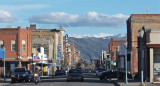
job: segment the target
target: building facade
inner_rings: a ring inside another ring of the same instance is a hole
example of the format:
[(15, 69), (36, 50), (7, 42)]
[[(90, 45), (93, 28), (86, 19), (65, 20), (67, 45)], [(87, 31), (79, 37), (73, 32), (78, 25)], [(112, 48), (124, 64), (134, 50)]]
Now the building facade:
[[(49, 49), (45, 51), (50, 51), (45, 53), (48, 54), (49, 58), (48, 56), (48, 61), (52, 63), (53, 63), (54, 68), (53, 69), (55, 72), (57, 68), (57, 67), (61, 66), (58, 64), (59, 60), (63, 60), (63, 56), (64, 56), (62, 52), (63, 52), (63, 33), (65, 32), (65, 28), (64, 30), (62, 27), (60, 27), (56, 29), (36, 29), (36, 25), (30, 25), (30, 27), (32, 30), (32, 39), (35, 40), (33, 39), (37, 40), (35, 39), (42, 40), (40, 39), (49, 40), (47, 41), (43, 41), (37, 44), (36, 43), (32, 43), (35, 45), (33, 46), (40, 45), (44, 45), (40, 43), (42, 43), (47, 42), (52, 45), (53, 45), (53, 49), (51, 46), (48, 47)], [(54, 56), (51, 56), (52, 55)]]
[(152, 28), (153, 29), (160, 29), (160, 15), (158, 14), (132, 14), (127, 21), (127, 40), (128, 44), (127, 48), (128, 56), (130, 59), (131, 66), (130, 67), (131, 70), (130, 71), (131, 73), (135, 73), (138, 72), (138, 48), (137, 50), (138, 43), (137, 38), (138, 34), (138, 30), (144, 26), (148, 26)]
[(119, 45), (124, 43), (124, 41), (114, 41), (112, 38), (109, 44), (109, 51), (111, 58), (112, 61), (116, 61), (116, 49)]
[[(6, 53), (6, 73), (9, 73), (14, 67), (18, 67), (20, 66), (25, 67), (29, 69), (30, 59), (32, 59), (32, 55), (31, 57), (32, 51), (32, 31), (28, 27), (24, 29), (23, 29), (20, 27), (16, 28), (1, 28), (0, 31), (0, 47), (5, 47)], [(1, 69), (0, 68), (1, 73), (3, 70), (1, 70), (2, 69), (3, 69), (3, 66), (2, 64), (1, 65), (0, 64), (1, 68)], [(1, 59), (1, 63), (3, 62), (3, 59)]]

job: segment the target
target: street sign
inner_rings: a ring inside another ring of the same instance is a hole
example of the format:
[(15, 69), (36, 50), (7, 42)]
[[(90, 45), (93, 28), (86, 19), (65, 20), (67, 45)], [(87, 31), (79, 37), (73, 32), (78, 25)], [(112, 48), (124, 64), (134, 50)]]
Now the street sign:
[(34, 59), (40, 59), (40, 57), (38, 56), (34, 56)]
[(6, 53), (5, 51), (4, 53), (2, 48), (0, 48), (0, 59), (3, 59), (5, 57), (6, 59)]

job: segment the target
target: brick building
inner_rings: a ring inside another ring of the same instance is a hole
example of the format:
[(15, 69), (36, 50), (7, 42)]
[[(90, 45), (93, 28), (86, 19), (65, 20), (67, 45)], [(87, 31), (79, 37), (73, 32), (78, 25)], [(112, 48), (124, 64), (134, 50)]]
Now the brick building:
[(124, 41), (114, 41), (112, 38), (109, 44), (109, 52), (111, 56), (111, 60), (114, 61), (116, 61), (116, 49), (119, 45), (124, 43)]
[[(18, 66), (19, 64), (19, 59), (20, 57), (20, 62), (22, 63), (19, 65), (25, 67), (29, 69), (29, 59), (32, 59), (31, 55), (32, 51), (32, 31), (28, 27), (25, 29), (23, 29), (20, 27), (16, 28), (0, 28), (0, 47), (5, 47), (6, 51), (6, 72), (9, 73), (13, 68)], [(3, 71), (3, 64), (0, 64), (1, 69), (0, 70), (2, 73)], [(1, 59), (1, 63), (3, 63), (3, 59)]]
[[(70, 44), (68, 45), (68, 49), (66, 47), (65, 45), (66, 45), (66, 42), (65, 41), (63, 43), (64, 46), (63, 46), (64, 52), (63, 53), (64, 53), (64, 62), (65, 64), (64, 64), (64, 68), (68, 68), (69, 70), (70, 68), (75, 68), (77, 63), (78, 63), (78, 61), (80, 60), (80, 51), (77, 51), (75, 47), (75, 45), (70, 45)], [(68, 50), (68, 51), (67, 51)], [(68, 66), (68, 67), (67, 66)]]
[(131, 66), (130, 67), (131, 71), (130, 69), (131, 73), (139, 72), (138, 71), (138, 52), (137, 48), (138, 44), (137, 38), (138, 34), (138, 30), (144, 26), (147, 26), (153, 29), (160, 29), (160, 14), (132, 14), (127, 21), (127, 35), (128, 49), (127, 47), (128, 56), (130, 59)]

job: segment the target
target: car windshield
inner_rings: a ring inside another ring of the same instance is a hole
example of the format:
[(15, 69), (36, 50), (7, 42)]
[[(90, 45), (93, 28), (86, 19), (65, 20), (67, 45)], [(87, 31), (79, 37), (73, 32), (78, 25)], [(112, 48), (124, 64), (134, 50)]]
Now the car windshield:
[(25, 72), (25, 68), (18, 68), (13, 71), (15, 72)]
[(99, 70), (106, 70), (102, 68), (98, 68), (100, 69), (96, 69)]
[(81, 73), (81, 70), (75, 70), (77, 69), (73, 70), (70, 70), (69, 73)]
[(61, 70), (57, 70), (56, 72), (61, 72)]

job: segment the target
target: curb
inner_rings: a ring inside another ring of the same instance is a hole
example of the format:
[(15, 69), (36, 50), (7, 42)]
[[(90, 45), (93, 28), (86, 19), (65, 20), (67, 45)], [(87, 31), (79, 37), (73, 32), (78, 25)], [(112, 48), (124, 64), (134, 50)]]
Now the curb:
[(116, 81), (114, 81), (114, 85), (117, 86), (124, 86), (120, 84)]

